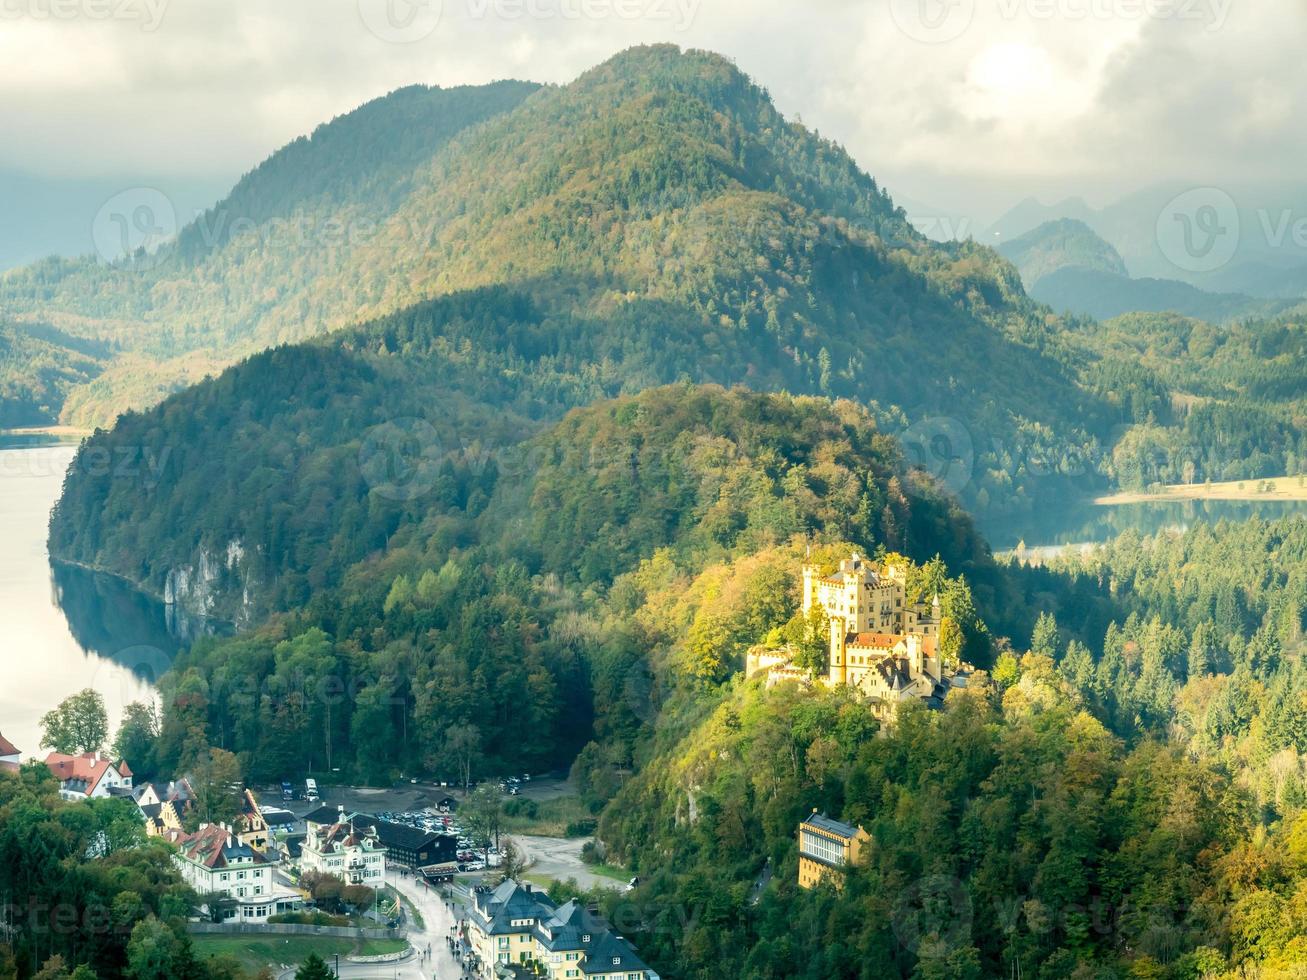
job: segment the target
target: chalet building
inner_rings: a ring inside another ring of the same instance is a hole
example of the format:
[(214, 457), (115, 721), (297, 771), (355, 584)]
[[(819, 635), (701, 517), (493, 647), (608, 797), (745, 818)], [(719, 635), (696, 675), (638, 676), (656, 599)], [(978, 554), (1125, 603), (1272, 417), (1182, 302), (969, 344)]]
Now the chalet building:
[(798, 882), (801, 888), (812, 889), (825, 880), (829, 880), (838, 887), (842, 886), (844, 873), (850, 865), (858, 863), (866, 846), (870, 844), (870, 836), (862, 829), (830, 818), (815, 811), (800, 824), (798, 830), (799, 863)]
[(193, 806), (194, 790), (185, 778), (165, 784), (146, 783), (134, 788), (132, 794), (145, 822), (147, 836), (162, 836), (173, 830), (180, 831), (183, 827), (183, 819)]
[(613, 933), (605, 921), (574, 900), (557, 906), (546, 893), (528, 884), (507, 880), (494, 889), (478, 888), (472, 893), (473, 902), (466, 919), (467, 934), (475, 959), (474, 975), (485, 980), (531, 971), (549, 980), (658, 980), (658, 975), (642, 961), (631, 943)]
[(20, 751), (0, 733), (0, 772), (18, 772), (20, 767)]
[(260, 808), (253, 791), (247, 788), (242, 795), (242, 809), (234, 823), (238, 841), (264, 853), (271, 843), (271, 833), (267, 822)]
[(123, 794), (130, 795), (132, 788), (132, 772), (124, 760), (115, 762), (98, 751), (74, 755), (52, 752), (45, 758), (45, 765), (59, 782), (61, 798), (75, 801), (96, 798), (103, 798)]
[(239, 840), (231, 827), (215, 824), (204, 824), (193, 835), (177, 830), (168, 830), (162, 837), (178, 849), (173, 859), (184, 880), (202, 897), (213, 896), (217, 898), (221, 917), (224, 921), (242, 923), (264, 923), (271, 915), (300, 910), (303, 900), (298, 894), (276, 887), (275, 872), (280, 860), (275, 856), (261, 853)]
[(379, 840), (386, 852), (387, 863), (416, 869), (457, 861), (457, 836), (430, 832), (410, 826), (358, 815), (364, 819), (371, 819)]
[(330, 825), (324, 821), (323, 811), (329, 808), (321, 807), (306, 817), (306, 835), (300, 843), (300, 871), (334, 875), (349, 884), (361, 884), (378, 887), (385, 881), (386, 853), (371, 819), (365, 815), (346, 815), (342, 807), (335, 810), (336, 818)]
[[(901, 703), (915, 699), (937, 707), (955, 681), (956, 670), (946, 668), (937, 646), (942, 618), (938, 595), (929, 606), (908, 604), (906, 597), (906, 573), (902, 567), (888, 564), (878, 568), (856, 554), (842, 561), (836, 574), (824, 575), (815, 565), (802, 566), (802, 610), (805, 617), (818, 609), (827, 621), (829, 635), (828, 670), (822, 682), (831, 687), (846, 685), (864, 695), (879, 720), (892, 722)], [(766, 674), (769, 686), (784, 681), (811, 682), (807, 671), (794, 665), (792, 650), (756, 647), (747, 653), (747, 675)]]

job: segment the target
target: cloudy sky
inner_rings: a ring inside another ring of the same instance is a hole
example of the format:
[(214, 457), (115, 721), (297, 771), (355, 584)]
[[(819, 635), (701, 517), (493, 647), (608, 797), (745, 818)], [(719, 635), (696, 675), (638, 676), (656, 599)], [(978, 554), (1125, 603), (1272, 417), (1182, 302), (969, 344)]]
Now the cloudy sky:
[(285, 141), (373, 96), (413, 81), (448, 85), (514, 77), (561, 83), (630, 44), (660, 40), (723, 52), (770, 90), (782, 110), (841, 142), (897, 195), (989, 219), (1020, 197), (1080, 194), (1097, 203), (1157, 181), (1300, 180), (1307, 130), (1307, 73), (1300, 69), (1307, 32), (1307, 0), (568, 0), (184, 0), (0, 0), (0, 169), (80, 178), (169, 175), (228, 178), (248, 169)]

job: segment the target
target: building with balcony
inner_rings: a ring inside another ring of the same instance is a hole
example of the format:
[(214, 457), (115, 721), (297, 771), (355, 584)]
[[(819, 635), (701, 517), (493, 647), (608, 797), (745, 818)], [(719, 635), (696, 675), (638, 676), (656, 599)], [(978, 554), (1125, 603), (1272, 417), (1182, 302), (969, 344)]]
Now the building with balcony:
[(798, 830), (799, 863), (798, 882), (801, 888), (810, 889), (827, 880), (839, 887), (849, 866), (856, 864), (862, 859), (864, 849), (869, 845), (871, 839), (865, 830), (830, 818), (815, 811), (800, 824)]

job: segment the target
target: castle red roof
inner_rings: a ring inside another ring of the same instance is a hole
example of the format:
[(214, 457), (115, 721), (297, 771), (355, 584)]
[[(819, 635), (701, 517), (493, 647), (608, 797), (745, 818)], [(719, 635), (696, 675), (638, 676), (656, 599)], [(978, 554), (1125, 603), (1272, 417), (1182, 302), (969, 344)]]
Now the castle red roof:
[(904, 637), (891, 634), (869, 632), (855, 635), (848, 645), (852, 645), (882, 649), (891, 649), (905, 638)]
[(20, 754), (19, 750), (0, 733), (0, 757), (7, 756), (16, 756)]

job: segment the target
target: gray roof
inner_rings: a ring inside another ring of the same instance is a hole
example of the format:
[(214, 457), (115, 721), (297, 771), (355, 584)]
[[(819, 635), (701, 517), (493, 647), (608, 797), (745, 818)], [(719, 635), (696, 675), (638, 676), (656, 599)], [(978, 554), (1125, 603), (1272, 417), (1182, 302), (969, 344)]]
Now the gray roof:
[(624, 939), (608, 933), (603, 935), (587, 953), (581, 967), (582, 974), (588, 975), (618, 972), (639, 972), (649, 969), (639, 957), (632, 946)]
[(830, 818), (824, 814), (814, 813), (803, 821), (804, 825), (811, 826), (829, 833), (848, 839), (856, 837), (858, 832), (856, 828), (849, 824)]

